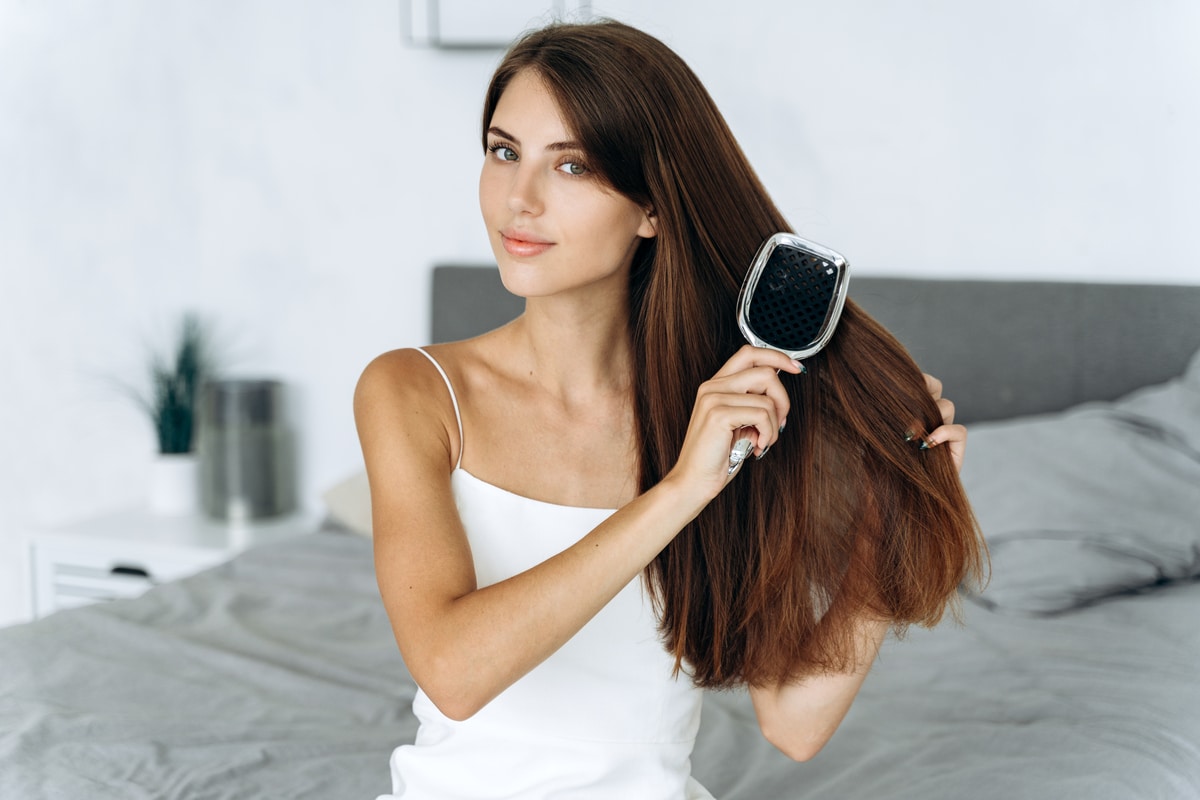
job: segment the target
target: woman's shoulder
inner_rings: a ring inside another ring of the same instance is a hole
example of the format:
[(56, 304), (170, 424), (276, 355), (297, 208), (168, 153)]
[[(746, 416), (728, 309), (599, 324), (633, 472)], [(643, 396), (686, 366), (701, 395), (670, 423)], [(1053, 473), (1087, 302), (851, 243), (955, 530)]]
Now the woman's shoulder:
[(356, 403), (370, 399), (372, 405), (379, 401), (387, 401), (387, 405), (411, 410), (443, 404), (448, 384), (453, 389), (471, 382), (476, 373), (490, 369), (496, 344), (492, 333), (471, 339), (417, 347), (400, 348), (382, 353), (369, 362), (360, 376), (356, 390)]
[[(362, 371), (356, 389), (356, 398), (365, 395), (374, 400), (387, 399), (408, 403), (430, 397), (430, 389), (444, 382), (437, 368), (444, 361), (449, 364), (455, 363), (454, 348), (447, 350), (445, 345), (399, 348), (382, 353), (371, 360)], [(437, 362), (431, 361), (430, 355)]]
[[(370, 474), (373, 463), (408, 463), (416, 453), (428, 452), (435, 459), (445, 459), (451, 447), (450, 431), (457, 427), (454, 411), (442, 378), (433, 364), (418, 348), (401, 348), (382, 353), (371, 360), (362, 371), (355, 388), (353, 399), (354, 418)], [(396, 460), (397, 447), (408, 455)]]
[(428, 379), (427, 372), (436, 376), (436, 371), (426, 356), (420, 352), (426, 348), (405, 347), (387, 351), (373, 358), (362, 371), (358, 383), (359, 390), (384, 391), (403, 394), (406, 389), (413, 388), (414, 383), (421, 383)]
[(491, 333), (478, 337), (460, 341), (394, 349), (378, 355), (369, 362), (362, 373), (362, 379), (391, 381), (400, 380), (409, 381), (432, 377), (441, 380), (438, 368), (448, 373), (471, 372), (489, 361), (487, 353), (494, 349), (494, 343), (489, 342)]
[(371, 360), (363, 370), (354, 391), (354, 415), (365, 452), (372, 450), (381, 442), (392, 442), (409, 452), (427, 447), (440, 458), (449, 456), (449, 463), (456, 463), (459, 416), (458, 399), (464, 386), (468, 388), (480, 378), (479, 373), (488, 371), (494, 343), (489, 344), (485, 336), (474, 339), (417, 348), (401, 348), (385, 352)]

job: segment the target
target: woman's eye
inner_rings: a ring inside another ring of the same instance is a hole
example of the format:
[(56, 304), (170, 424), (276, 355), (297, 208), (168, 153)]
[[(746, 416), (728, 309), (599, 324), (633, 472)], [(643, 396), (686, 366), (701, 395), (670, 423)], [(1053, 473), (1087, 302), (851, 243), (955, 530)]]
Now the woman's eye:
[(513, 149), (504, 145), (492, 145), (489, 149), (500, 161), (517, 161), (517, 155)]
[(571, 175), (582, 175), (587, 173), (587, 167), (581, 163), (575, 162), (567, 162), (559, 166), (559, 170), (563, 171)]

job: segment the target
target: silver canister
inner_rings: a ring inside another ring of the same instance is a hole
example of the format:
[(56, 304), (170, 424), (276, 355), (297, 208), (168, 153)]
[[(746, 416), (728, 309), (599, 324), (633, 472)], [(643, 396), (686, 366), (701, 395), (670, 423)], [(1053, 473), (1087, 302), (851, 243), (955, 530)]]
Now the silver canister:
[(289, 513), (296, 509), (296, 467), (294, 438), (284, 416), (284, 387), (280, 381), (263, 379), (227, 379), (207, 382), (201, 392), (199, 443), (202, 506), (208, 516), (234, 523), (267, 518)]

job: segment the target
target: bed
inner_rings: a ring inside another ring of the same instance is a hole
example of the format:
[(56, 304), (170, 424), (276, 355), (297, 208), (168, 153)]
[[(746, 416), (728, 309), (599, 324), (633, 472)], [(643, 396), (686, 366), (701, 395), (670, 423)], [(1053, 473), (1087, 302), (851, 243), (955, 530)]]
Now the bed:
[[(709, 694), (693, 761), (696, 777), (723, 800), (930, 798), (1172, 798), (1200, 798), (1200, 288), (857, 278), (850, 294), (897, 333), (924, 368), (942, 378), (972, 431), (963, 478), (991, 547), (993, 580), (983, 592), (962, 596), (961, 619), (889, 641), (840, 730), (815, 760), (794, 764), (761, 740), (745, 692)], [(247, 551), (226, 564), (156, 588), (139, 598), (73, 609), (0, 631), (0, 798), (371, 798), (389, 789), (388, 754), (416, 731), (409, 707), (414, 688), (397, 651), (376, 590), (360, 477), (329, 491), (330, 518), (309, 534)], [(447, 341), (503, 321), (519, 310), (487, 267), (437, 267), (433, 282), (433, 339)]]

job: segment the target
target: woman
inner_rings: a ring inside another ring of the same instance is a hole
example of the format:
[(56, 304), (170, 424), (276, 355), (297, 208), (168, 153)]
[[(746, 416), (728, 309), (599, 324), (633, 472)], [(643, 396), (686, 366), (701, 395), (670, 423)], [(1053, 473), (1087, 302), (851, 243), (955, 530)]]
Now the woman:
[[(552, 26), (519, 40), (496, 71), (485, 99), (480, 203), (503, 283), (527, 302), (518, 320), (473, 340), (384, 354), (366, 367), (354, 404), (371, 487), (379, 586), (404, 658), (420, 689), (412, 707), (422, 723), (415, 744), (399, 747), (391, 760), (395, 797), (710, 797), (690, 776), (689, 758), (699, 721), (701, 688), (748, 685), (764, 736), (794, 759), (810, 758), (838, 727), (890, 627), (937, 622), (961, 579), (979, 570), (982, 546), (956, 474), (966, 437), (934, 380), (929, 388), (900, 346), (850, 302), (830, 346), (803, 367), (778, 352), (745, 346), (736, 328), (734, 300), (752, 255), (767, 235), (787, 228), (704, 89), (683, 62), (657, 39), (618, 23)], [(750, 433), (758, 458), (730, 480), (727, 467), (732, 438)]]

